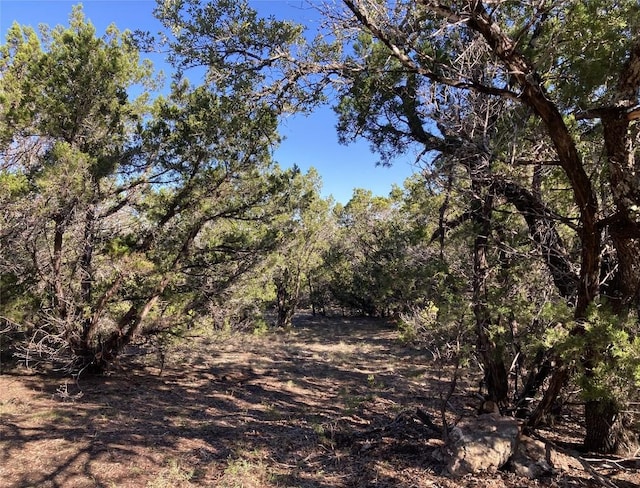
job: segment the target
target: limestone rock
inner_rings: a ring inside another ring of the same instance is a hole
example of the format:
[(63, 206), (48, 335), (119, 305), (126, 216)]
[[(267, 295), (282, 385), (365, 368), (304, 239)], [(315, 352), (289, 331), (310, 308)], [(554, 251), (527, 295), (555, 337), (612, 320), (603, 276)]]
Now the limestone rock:
[(495, 472), (508, 462), (515, 451), (517, 445), (519, 433), (519, 425), (517, 419), (491, 414), (485, 414), (462, 422), (451, 431), (449, 450), (453, 453), (447, 464), (447, 471), (453, 476), (457, 477), (472, 473), (487, 472)]
[(514, 473), (532, 479), (537, 479), (552, 472), (552, 467), (550, 464), (550, 453), (547, 452), (547, 446), (542, 442), (531, 438), (527, 436), (522, 435), (519, 439), (516, 451), (511, 459), (511, 467)]

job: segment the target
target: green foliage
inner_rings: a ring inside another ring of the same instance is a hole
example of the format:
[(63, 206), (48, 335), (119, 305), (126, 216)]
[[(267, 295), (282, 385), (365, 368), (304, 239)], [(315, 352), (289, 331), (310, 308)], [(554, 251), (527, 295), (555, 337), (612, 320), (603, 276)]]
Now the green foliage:
[[(558, 63), (551, 68), (548, 76), (553, 90), (565, 104), (571, 107), (588, 108), (595, 104), (604, 105), (611, 103), (610, 97), (618, 82), (618, 74), (626, 60), (640, 24), (640, 7), (636, 1), (630, 0), (612, 2), (599, 0), (589, 0), (580, 2), (567, 2), (560, 13), (545, 26), (545, 35), (551, 42), (542, 41), (539, 45), (541, 50), (540, 58), (554, 59)], [(562, 83), (555, 83), (556, 78)]]
[(274, 235), (274, 247), (263, 264), (251, 273), (250, 279), (245, 282), (243, 287), (248, 293), (243, 292), (243, 296), (248, 297), (262, 309), (272, 305), (277, 314), (276, 325), (289, 328), (294, 314), (307, 292), (307, 285), (314, 289), (315, 271), (323, 266), (322, 253), (329, 245), (332, 229), (329, 212), (331, 202), (320, 197), (321, 180), (314, 168), (303, 174), (295, 166), (291, 173), (292, 177), (287, 190), (287, 196), (280, 209), (282, 213), (271, 223), (271, 230)]
[(192, 66), (204, 66), (207, 70), (207, 84), (217, 92), (242, 94), (245, 98), (270, 102), (269, 105), (276, 106), (283, 112), (292, 112), (303, 110), (309, 104), (316, 104), (321, 95), (317, 93), (310, 93), (288, 79), (291, 70), (297, 68), (296, 57), (306, 51), (303, 35), (304, 27), (291, 21), (259, 17), (248, 1), (217, 0), (210, 2), (160, 0), (155, 15), (167, 29), (165, 34), (171, 49), (170, 60), (178, 70), (178, 77)]
[(7, 273), (0, 275), (0, 310), (2, 322), (12, 325), (11, 329), (17, 327), (23, 330), (29, 329), (33, 311), (42, 305), (41, 297), (31, 291), (30, 281), (20, 281), (24, 278), (16, 273)]
[(360, 35), (353, 49), (360, 56), (358, 60), (347, 58), (347, 63), (359, 62), (364, 65), (362, 69), (354, 72), (348, 84), (341, 89), (339, 102), (334, 109), (339, 118), (337, 130), (341, 142), (348, 143), (362, 137), (366, 138), (370, 143), (372, 151), (380, 155), (382, 164), (391, 164), (399, 155), (406, 154), (416, 142), (416, 134), (411, 134), (414, 129), (424, 136), (420, 143), (425, 144), (431, 135), (426, 132), (416, 113), (421, 83), (420, 78), (406, 73), (398, 59), (389, 56), (386, 45), (366, 35)]
[[(612, 312), (606, 304), (591, 304), (586, 318), (578, 323), (570, 322), (563, 327), (559, 326), (547, 332), (547, 343), (557, 348), (565, 361), (573, 365), (577, 372), (577, 380), (582, 389), (582, 395), (586, 401), (607, 399), (622, 402), (635, 394), (640, 386), (640, 340), (637, 329), (637, 317), (624, 318)], [(570, 333), (573, 328), (579, 328), (581, 333)]]
[(1, 97), (8, 101), (2, 114), (4, 135), (14, 137), (18, 134), (30, 135), (30, 126), (40, 134), (46, 134), (77, 146), (78, 150), (92, 155), (91, 173), (97, 178), (107, 175), (118, 161), (114, 154), (124, 142), (125, 125), (139, 116), (142, 106), (129, 102), (126, 90), (129, 85), (150, 82), (150, 66), (140, 62), (139, 54), (132, 46), (126, 33), (122, 34), (112, 25), (101, 39), (97, 37), (94, 26), (85, 20), (80, 7), (75, 7), (71, 15), (69, 28), (59, 26), (53, 29), (43, 26), (40, 41), (33, 29), (14, 24), (7, 35), (7, 42), (2, 46), (3, 66), (2, 72), (3, 86)]
[(26, 176), (22, 174), (15, 174), (3, 172), (0, 172), (0, 187), (2, 187), (5, 193), (4, 196), (8, 200), (22, 196), (29, 190), (28, 180)]
[[(266, 254), (281, 242), (280, 230), (273, 224), (293, 199), (296, 170), (281, 170), (271, 160), (272, 145), (277, 141), (277, 108), (263, 101), (251, 100), (238, 90), (213, 91), (210, 86), (193, 87), (185, 81), (174, 83), (170, 94), (146, 105), (154, 84), (149, 64), (141, 62), (129, 35), (110, 26), (101, 38), (77, 7), (71, 14), (69, 27), (42, 28), (41, 39), (30, 29), (14, 25), (1, 49), (2, 103), (0, 110), (1, 152), (5, 163), (0, 177), (10, 191), (0, 197), (4, 204), (0, 254), (0, 277), (20, 284), (19, 293), (0, 302), (0, 314), (29, 323), (47, 338), (65, 337), (66, 343), (49, 344), (70, 360), (69, 368), (105, 367), (132, 337), (146, 327), (161, 335), (168, 331), (175, 335), (212, 309), (239, 278), (260, 265)], [(18, 316), (12, 312), (17, 304), (30, 305)], [(137, 100), (129, 100), (134, 88), (144, 91)]]
[(262, 318), (260, 318), (254, 322), (254, 326), (252, 331), (253, 335), (260, 336), (262, 336), (268, 333), (271, 329), (267, 321)]
[(439, 309), (434, 303), (430, 302), (424, 307), (416, 310), (409, 314), (401, 314), (400, 319), (398, 322), (399, 337), (402, 342), (411, 343), (424, 339), (424, 337), (435, 329), (439, 329), (438, 315)]

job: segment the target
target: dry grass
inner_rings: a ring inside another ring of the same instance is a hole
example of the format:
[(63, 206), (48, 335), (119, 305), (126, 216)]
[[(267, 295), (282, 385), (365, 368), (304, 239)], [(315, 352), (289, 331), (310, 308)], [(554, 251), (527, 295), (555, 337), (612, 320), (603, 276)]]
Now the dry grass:
[[(394, 487), (403, 488), (481, 486), (493, 487), (540, 486), (575, 487), (592, 486), (588, 475), (579, 470), (558, 473), (541, 485), (503, 473), (456, 481), (440, 475), (443, 467), (431, 454), (442, 442), (411, 415), (417, 406), (439, 418), (440, 398), (447, 389), (452, 372), (447, 365), (434, 363), (428, 353), (399, 345), (395, 329), (383, 322), (368, 320), (326, 319), (300, 318), (292, 332), (284, 334), (207, 336), (195, 338), (169, 352), (162, 376), (153, 356), (132, 359), (124, 368), (107, 377), (83, 379), (77, 384), (58, 378), (21, 374), (0, 376), (0, 486), (4, 488), (33, 487), (127, 487), (318, 488), (341, 487)], [(458, 415), (471, 415), (476, 407), (472, 392), (479, 375), (471, 370), (465, 374), (452, 401), (451, 421)], [(632, 487), (631, 481), (619, 481), (620, 488)], [(568, 431), (575, 435), (579, 427), (570, 425)]]

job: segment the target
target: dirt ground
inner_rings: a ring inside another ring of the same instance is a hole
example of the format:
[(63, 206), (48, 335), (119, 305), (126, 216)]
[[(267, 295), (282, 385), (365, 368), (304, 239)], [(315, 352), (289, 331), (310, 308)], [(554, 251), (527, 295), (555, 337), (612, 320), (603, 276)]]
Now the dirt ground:
[[(596, 471), (589, 473), (571, 456), (559, 457), (553, 474), (536, 482), (504, 472), (452, 479), (443, 474), (444, 464), (436, 454), (442, 445), (439, 435), (415, 416), (417, 407), (430, 414), (438, 425), (440, 407), (450, 385), (452, 368), (435, 361), (422, 349), (402, 346), (393, 327), (381, 321), (357, 319), (317, 319), (309, 316), (298, 318), (294, 331), (260, 336), (232, 334), (191, 337), (187, 343), (169, 350), (161, 373), (157, 356), (135, 354), (122, 360), (122, 367), (106, 377), (69, 380), (24, 373), (0, 375), (0, 487), (137, 487), (306, 488), (355, 487), (443, 488), (476, 487), (594, 487), (612, 483), (619, 488), (640, 487), (640, 471), (636, 462), (594, 462)], [(478, 371), (465, 371), (448, 406), (450, 421), (473, 414), (477, 408)], [(583, 431), (571, 416), (540, 435), (561, 443), (578, 442)]]

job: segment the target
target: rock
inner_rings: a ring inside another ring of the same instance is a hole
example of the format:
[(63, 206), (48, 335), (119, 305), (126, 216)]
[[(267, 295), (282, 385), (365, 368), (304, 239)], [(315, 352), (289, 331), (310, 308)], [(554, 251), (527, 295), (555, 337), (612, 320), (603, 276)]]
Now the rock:
[(550, 462), (550, 453), (547, 452), (547, 446), (542, 442), (531, 438), (527, 436), (522, 435), (519, 439), (516, 451), (511, 459), (511, 465), (512, 471), (518, 475), (532, 479), (537, 479), (551, 473), (552, 469)]
[(569, 473), (576, 470), (583, 470), (584, 468), (580, 462), (577, 458), (566, 454), (555, 449), (552, 449), (550, 453), (550, 459), (552, 467), (558, 472)]
[(447, 465), (447, 471), (453, 476), (457, 477), (472, 473), (489, 472), (495, 472), (507, 463), (515, 451), (517, 445), (519, 433), (519, 425), (517, 419), (491, 414), (486, 414), (461, 422), (451, 431), (449, 449), (452, 454)]
[(500, 412), (498, 405), (493, 401), (489, 400), (482, 402), (479, 413), (482, 414), (499, 414)]

